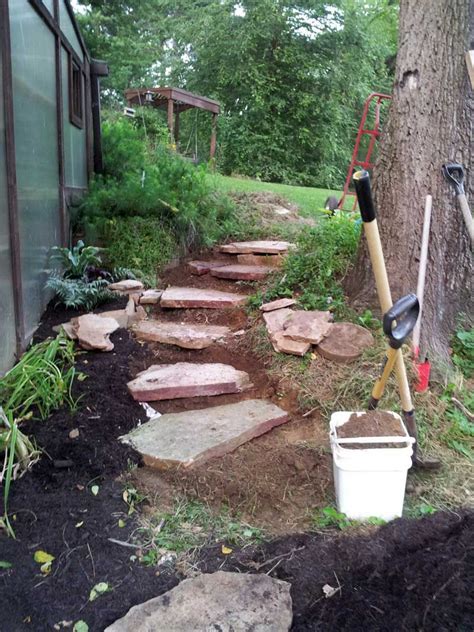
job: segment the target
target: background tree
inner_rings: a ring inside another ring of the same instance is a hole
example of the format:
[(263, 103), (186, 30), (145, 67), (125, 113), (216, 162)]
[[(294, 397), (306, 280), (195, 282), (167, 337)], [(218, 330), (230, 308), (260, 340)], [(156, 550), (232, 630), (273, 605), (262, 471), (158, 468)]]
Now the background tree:
[[(441, 175), (441, 165), (449, 160), (463, 163), (468, 173), (467, 197), (474, 200), (474, 140), (472, 120), (474, 109), (474, 94), (470, 87), (464, 59), (465, 51), (474, 47), (474, 0), (400, 0), (400, 31), (393, 96), (375, 170), (374, 189), (390, 282), (394, 299), (416, 288), (425, 195), (433, 195), (433, 209), (429, 257), (421, 332), (421, 346), (432, 357), (447, 357), (450, 337), (459, 313), (472, 314), (472, 259), (468, 235), (452, 189)], [(374, 303), (373, 277), (364, 240), (362, 240), (356, 266), (346, 285), (355, 303)]]

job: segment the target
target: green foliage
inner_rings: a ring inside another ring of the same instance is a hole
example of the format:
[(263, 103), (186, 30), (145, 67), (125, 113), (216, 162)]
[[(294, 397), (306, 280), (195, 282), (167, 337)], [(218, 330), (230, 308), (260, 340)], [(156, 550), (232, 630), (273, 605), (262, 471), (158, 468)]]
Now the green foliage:
[(346, 515), (337, 511), (334, 507), (328, 506), (316, 512), (313, 518), (313, 525), (318, 528), (324, 528), (337, 527), (340, 531), (352, 527), (356, 527), (365, 524), (376, 526), (381, 526), (387, 523), (384, 520), (376, 517), (371, 517), (364, 521), (363, 522), (349, 519)]
[(344, 309), (344, 295), (340, 283), (352, 261), (357, 247), (360, 231), (360, 225), (341, 216), (323, 220), (315, 227), (304, 230), (298, 240), (296, 250), (290, 253), (285, 262), (283, 274), (279, 280), (266, 294), (266, 300), (278, 297), (292, 296), (295, 291), (300, 292), (298, 302), (307, 309), (330, 309), (337, 313)]
[(52, 411), (66, 404), (73, 410), (76, 406), (76, 402), (73, 397), (71, 389), (76, 373), (74, 366), (74, 343), (61, 335), (32, 346), (23, 355), (17, 364), (0, 379), (0, 404), (7, 414), (12, 414), (14, 418), (21, 419), (34, 414), (45, 420)]
[(470, 378), (474, 376), (474, 328), (466, 329), (467, 330), (462, 329), (456, 332), (452, 344), (453, 355), (452, 356), (453, 362), (460, 370), (466, 378)]
[(172, 512), (160, 513), (155, 516), (150, 527), (147, 531), (152, 538), (153, 546), (149, 548), (141, 560), (148, 564), (155, 564), (163, 549), (180, 553), (199, 547), (212, 542), (225, 541), (226, 545), (242, 545), (257, 541), (263, 536), (261, 530), (244, 523), (234, 520), (225, 510), (218, 514), (214, 514), (203, 504), (197, 501), (188, 501), (182, 498), (176, 504)]
[(474, 434), (474, 425), (471, 411), (474, 410), (474, 393), (470, 390), (464, 388), (456, 389), (455, 384), (450, 384), (445, 390), (442, 396), (442, 400), (446, 403), (446, 410), (445, 415), (446, 419), (449, 423), (447, 430), (443, 433), (442, 438), (448, 446), (463, 456), (472, 461), (474, 458), (473, 446)]
[(90, 282), (80, 279), (63, 278), (53, 273), (46, 283), (46, 287), (54, 291), (57, 299), (68, 308), (91, 310), (99, 304), (116, 297), (112, 292), (107, 289), (108, 282), (103, 279), (97, 279)]
[(83, 277), (89, 267), (100, 265), (101, 261), (99, 255), (100, 249), (93, 246), (85, 246), (83, 241), (79, 240), (76, 245), (71, 249), (59, 247), (53, 247), (51, 260), (59, 263), (63, 270), (63, 276), (66, 278), (78, 279)]

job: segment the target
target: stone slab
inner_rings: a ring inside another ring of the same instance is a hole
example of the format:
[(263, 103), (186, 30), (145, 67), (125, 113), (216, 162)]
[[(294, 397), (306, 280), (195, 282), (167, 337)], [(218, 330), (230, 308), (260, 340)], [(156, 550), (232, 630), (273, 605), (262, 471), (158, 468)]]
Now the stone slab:
[(115, 319), (100, 316), (96, 314), (85, 314), (71, 320), (74, 332), (81, 347), (87, 350), (93, 350), (110, 351), (115, 347), (109, 338), (110, 334), (119, 329), (119, 324)]
[(105, 632), (267, 632), (288, 632), (292, 622), (292, 605), (289, 583), (272, 578), (263, 573), (259, 574), (234, 573), (219, 571), (212, 574), (203, 574), (184, 580), (173, 589), (159, 596), (131, 608), (125, 616), (106, 628)]
[(233, 254), (277, 254), (286, 253), (294, 245), (289, 242), (281, 241), (248, 241), (244, 242), (235, 242), (219, 246), (219, 251), (224, 253)]
[(106, 289), (116, 292), (120, 294), (127, 294), (139, 292), (144, 289), (143, 283), (138, 280), (129, 279), (125, 279), (118, 282), (108, 285)]
[(283, 298), (268, 303), (262, 304), (259, 309), (264, 312), (268, 312), (281, 309), (292, 306), (296, 304), (296, 300), (288, 298)]
[(210, 274), (215, 277), (224, 279), (237, 280), (263, 280), (272, 272), (274, 272), (274, 268), (266, 266), (257, 266), (234, 264), (236, 265), (229, 265), (211, 270)]
[(247, 296), (240, 294), (215, 290), (180, 287), (169, 287), (163, 293), (160, 303), (161, 307), (174, 308), (198, 308), (213, 309), (230, 308), (245, 304), (248, 301)]
[(202, 396), (211, 396), (228, 393), (237, 393), (252, 387), (247, 372), (236, 370), (233, 366), (219, 363), (191, 363), (181, 362), (174, 364), (153, 365), (146, 370), (137, 374), (136, 378), (127, 384), (129, 391), (134, 399), (140, 401), (156, 401), (160, 400)]
[(281, 309), (263, 313), (263, 318), (265, 322), (267, 330), (271, 338), (275, 334), (283, 332), (284, 325), (287, 320), (291, 317), (294, 312), (288, 308)]
[(270, 337), (273, 347), (276, 352), (299, 356), (303, 356), (311, 349), (311, 343), (296, 341), (286, 337), (283, 333), (276, 333)]
[(260, 265), (267, 266), (275, 268), (281, 267), (284, 259), (282, 255), (265, 255), (245, 254), (237, 255), (237, 260), (238, 264), (249, 265)]
[(189, 467), (197, 463), (201, 464), (209, 459), (222, 456), (254, 438), (289, 420), (288, 413), (267, 400), (246, 400), (241, 402), (204, 409), (162, 415), (143, 424), (120, 439), (130, 445), (141, 454), (146, 465), (160, 469), (178, 466)]
[(165, 322), (156, 320), (147, 320), (139, 323), (135, 326), (133, 330), (137, 338), (145, 341), (176, 345), (183, 348), (192, 349), (203, 349), (208, 347), (218, 340), (230, 334), (230, 328), (223, 326), (219, 326)]
[(316, 347), (317, 351), (325, 358), (337, 362), (351, 362), (358, 358), (363, 352), (367, 348), (373, 345), (374, 339), (371, 333), (366, 329), (356, 324), (343, 322), (332, 325), (329, 335)]
[(191, 274), (200, 276), (208, 273), (212, 270), (218, 268), (228, 265), (228, 262), (224, 261), (203, 261), (196, 260), (188, 262), (188, 267), (191, 273)]
[(148, 289), (143, 292), (139, 298), (139, 303), (143, 305), (144, 304), (157, 304), (159, 301), (163, 292), (162, 290), (152, 289)]
[(328, 311), (294, 311), (291, 317), (284, 324), (284, 336), (296, 341), (305, 342), (312, 344), (318, 344), (328, 335), (332, 326), (331, 322), (333, 315)]

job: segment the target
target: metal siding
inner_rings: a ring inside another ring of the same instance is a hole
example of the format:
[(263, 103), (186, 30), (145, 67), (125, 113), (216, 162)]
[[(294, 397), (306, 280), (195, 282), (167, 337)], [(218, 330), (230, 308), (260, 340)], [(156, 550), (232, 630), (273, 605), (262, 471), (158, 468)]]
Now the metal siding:
[[(69, 89), (68, 54), (63, 46), (61, 50), (62, 81), (63, 111), (64, 158), (65, 158), (64, 170), (66, 187), (87, 187), (87, 164), (86, 141), (86, 125), (81, 130), (70, 122), (69, 113)], [(85, 84), (83, 87), (83, 111), (85, 114)]]
[(51, 247), (61, 242), (60, 229), (57, 129), (55, 62), (55, 36), (26, 0), (10, 0), (10, 17), (16, 159), (23, 296), (25, 315), (25, 335), (27, 339), (34, 333), (47, 300), (47, 294), (44, 289), (47, 273), (48, 261)]

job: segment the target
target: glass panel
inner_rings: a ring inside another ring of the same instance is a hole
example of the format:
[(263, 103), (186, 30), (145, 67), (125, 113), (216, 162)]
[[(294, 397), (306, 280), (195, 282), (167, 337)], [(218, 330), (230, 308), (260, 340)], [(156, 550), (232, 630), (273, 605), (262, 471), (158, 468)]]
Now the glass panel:
[[(69, 105), (69, 89), (68, 52), (62, 47), (61, 57), (62, 67), (63, 120), (64, 147), (65, 167), (65, 185), (72, 187), (87, 187), (87, 167), (86, 140), (85, 121), (84, 126), (81, 130), (70, 122)], [(82, 110), (85, 114), (85, 96), (83, 87), (82, 94)]]
[(60, 0), (59, 5), (60, 12), (59, 13), (60, 23), (60, 27), (62, 31), (69, 41), (74, 50), (83, 62), (84, 58), (82, 48), (76, 33), (68, 11), (66, 7), (65, 0)]
[(48, 10), (53, 17), (54, 15), (54, 0), (42, 0), (42, 2)]
[(12, 61), (14, 119), (22, 275), (25, 316), (25, 332), (28, 337), (34, 332), (47, 299), (47, 294), (44, 289), (50, 248), (60, 242), (59, 188), (57, 140), (55, 62), (55, 38), (27, 0), (10, 0), (10, 18)]
[(14, 355), (16, 350), (13, 287), (11, 269), (7, 191), (6, 182), (5, 149), (5, 130), (2, 87), (2, 55), (0, 46), (0, 341), (0, 376), (14, 363)]

